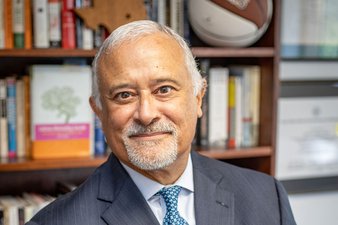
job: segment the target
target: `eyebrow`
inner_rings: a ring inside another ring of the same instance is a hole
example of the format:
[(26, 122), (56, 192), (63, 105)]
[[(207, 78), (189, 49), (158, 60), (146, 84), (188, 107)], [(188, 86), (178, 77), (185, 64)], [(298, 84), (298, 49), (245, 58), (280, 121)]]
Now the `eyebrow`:
[(178, 86), (181, 86), (181, 84), (176, 80), (168, 78), (162, 78), (164, 79), (160, 78), (162, 79), (157, 79), (151, 82), (154, 84), (158, 84), (167, 82), (172, 83), (173, 83)]
[[(110, 88), (109, 89), (109, 94), (111, 94), (115, 91), (120, 89), (129, 88), (136, 89), (136, 85), (135, 85), (128, 83), (124, 83), (117, 85)], [(152, 81), (151, 80), (151, 85), (155, 85), (168, 82), (171, 83), (173, 83), (178, 86), (181, 86), (181, 84), (177, 81), (173, 79), (167, 78), (159, 78), (161, 79), (156, 79)]]

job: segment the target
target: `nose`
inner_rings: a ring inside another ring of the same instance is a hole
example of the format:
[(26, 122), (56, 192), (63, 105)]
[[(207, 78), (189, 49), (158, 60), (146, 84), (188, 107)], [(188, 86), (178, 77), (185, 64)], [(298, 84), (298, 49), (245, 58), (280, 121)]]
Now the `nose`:
[(145, 126), (150, 125), (150, 124), (159, 120), (159, 115), (158, 106), (156, 101), (157, 100), (152, 97), (152, 95), (147, 93), (142, 93), (144, 94), (140, 94), (138, 107), (136, 111), (135, 112), (134, 118), (138, 123), (143, 125)]

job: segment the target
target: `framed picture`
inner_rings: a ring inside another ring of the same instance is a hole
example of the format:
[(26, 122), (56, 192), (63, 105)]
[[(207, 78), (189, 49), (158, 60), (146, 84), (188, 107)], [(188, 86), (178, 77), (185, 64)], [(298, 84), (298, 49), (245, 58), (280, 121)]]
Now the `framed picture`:
[(283, 0), (282, 3), (281, 39), (281, 55), (283, 59), (294, 58), (306, 59), (308, 58), (312, 59), (323, 58), (338, 58), (338, 1), (326, 0)]

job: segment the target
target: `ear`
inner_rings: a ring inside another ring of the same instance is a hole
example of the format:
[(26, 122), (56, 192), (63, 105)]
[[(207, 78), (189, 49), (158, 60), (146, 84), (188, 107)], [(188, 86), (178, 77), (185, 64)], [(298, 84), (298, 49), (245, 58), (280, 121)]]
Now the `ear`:
[(205, 78), (204, 77), (202, 83), (202, 87), (201, 89), (197, 95), (196, 97), (197, 99), (197, 108), (198, 106), (197, 112), (198, 118), (201, 118), (203, 114), (202, 107), (203, 98), (206, 92), (207, 84), (207, 82)]
[(94, 112), (99, 118), (102, 122), (102, 111), (97, 105), (95, 100), (93, 96), (92, 95), (89, 99), (89, 102), (91, 107)]

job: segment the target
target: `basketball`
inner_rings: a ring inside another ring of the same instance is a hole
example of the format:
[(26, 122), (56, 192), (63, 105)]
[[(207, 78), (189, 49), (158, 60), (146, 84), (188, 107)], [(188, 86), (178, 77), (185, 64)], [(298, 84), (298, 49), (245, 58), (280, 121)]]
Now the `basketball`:
[(267, 29), (271, 20), (273, 9), (273, 0), (189, 0), (188, 7), (190, 23), (193, 30), (199, 38), (208, 44), (214, 46), (245, 47), (252, 45), (262, 36)]

